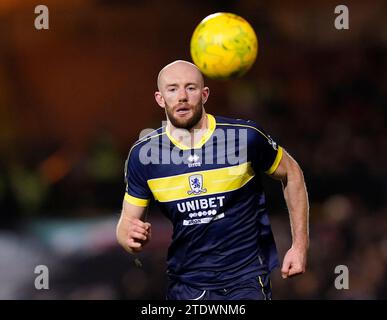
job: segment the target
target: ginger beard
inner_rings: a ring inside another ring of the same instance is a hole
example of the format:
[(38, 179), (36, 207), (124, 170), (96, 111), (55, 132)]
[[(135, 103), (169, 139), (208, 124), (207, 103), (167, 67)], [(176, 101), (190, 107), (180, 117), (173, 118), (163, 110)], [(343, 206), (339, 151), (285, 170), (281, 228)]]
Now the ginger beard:
[(169, 120), (174, 127), (177, 128), (189, 130), (193, 128), (200, 120), (202, 118), (203, 110), (203, 105), (200, 101), (200, 103), (196, 105), (191, 105), (187, 103), (180, 103), (173, 107), (170, 106), (165, 103), (165, 108), (166, 114)]

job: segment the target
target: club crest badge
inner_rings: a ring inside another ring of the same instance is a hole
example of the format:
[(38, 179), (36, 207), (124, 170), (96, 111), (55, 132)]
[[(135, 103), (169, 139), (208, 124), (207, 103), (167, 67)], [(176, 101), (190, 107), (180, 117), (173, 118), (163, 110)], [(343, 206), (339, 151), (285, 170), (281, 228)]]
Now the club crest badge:
[(203, 187), (203, 176), (200, 174), (196, 174), (189, 176), (189, 185), (191, 189), (192, 190), (187, 191), (188, 194), (191, 195), (193, 194), (196, 195), (207, 192), (208, 191), (204, 188)]

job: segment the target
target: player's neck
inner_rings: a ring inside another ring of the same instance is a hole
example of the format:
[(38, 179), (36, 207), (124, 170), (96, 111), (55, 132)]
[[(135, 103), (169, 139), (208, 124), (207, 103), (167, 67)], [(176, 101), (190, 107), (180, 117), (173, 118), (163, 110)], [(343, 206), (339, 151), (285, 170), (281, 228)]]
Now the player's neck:
[(186, 129), (178, 128), (172, 125), (172, 124), (169, 120), (166, 128), (175, 141), (189, 148), (192, 148), (199, 143), (204, 135), (208, 129), (208, 119), (207, 115), (204, 110), (202, 116), (195, 126), (190, 129)]

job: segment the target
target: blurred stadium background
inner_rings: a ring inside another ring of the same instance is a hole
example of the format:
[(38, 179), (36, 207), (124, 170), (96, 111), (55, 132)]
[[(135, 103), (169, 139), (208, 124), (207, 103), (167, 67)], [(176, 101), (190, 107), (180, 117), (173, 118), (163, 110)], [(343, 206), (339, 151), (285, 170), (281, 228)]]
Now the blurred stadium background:
[[(295, 156), (304, 170), (310, 198), (311, 210), (310, 224), (311, 244), (307, 274), (293, 279), (282, 281), (278, 268), (272, 275), (274, 299), (386, 299), (387, 223), (387, 165), (386, 97), (387, 87), (387, 26), (385, 1), (346, 1), (350, 14), (350, 30), (339, 31), (334, 28), (334, 9), (339, 1), (281, 1), (229, 0), (225, 1), (89, 0), (0, 0), (0, 299), (162, 299), (165, 286), (165, 257), (171, 230), (168, 222), (153, 206), (150, 211), (154, 239), (146, 250), (140, 254), (144, 267), (137, 269), (131, 257), (115, 244), (115, 231), (124, 193), (123, 168), (128, 151), (142, 129), (159, 127), (165, 115), (153, 100), (156, 75), (161, 67), (178, 58), (190, 60), (189, 43), (192, 32), (201, 19), (214, 12), (229, 11), (245, 17), (254, 27), (259, 39), (258, 59), (247, 75), (240, 79), (226, 82), (207, 81), (212, 94), (206, 108), (209, 113), (256, 120)], [(265, 178), (271, 218), (279, 250), (282, 257), (290, 244), (289, 222), (279, 183)], [(38, 31), (34, 28), (34, 7), (39, 4), (46, 4), (50, 11), (50, 30)], [(34, 289), (34, 268), (42, 263), (50, 269), (50, 290)], [(350, 290), (336, 290), (334, 286), (336, 265), (348, 265)]]

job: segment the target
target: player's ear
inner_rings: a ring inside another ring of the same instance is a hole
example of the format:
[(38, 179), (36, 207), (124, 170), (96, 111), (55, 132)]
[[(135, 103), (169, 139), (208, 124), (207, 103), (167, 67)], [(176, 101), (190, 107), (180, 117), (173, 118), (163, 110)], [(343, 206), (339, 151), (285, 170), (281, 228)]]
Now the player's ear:
[(202, 90), (202, 104), (205, 104), (209, 96), (210, 92), (209, 88), (208, 87), (204, 87)]
[(155, 99), (159, 106), (163, 108), (165, 108), (165, 102), (163, 97), (161, 93), (162, 92), (156, 91), (154, 95), (155, 95)]

